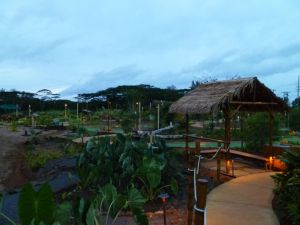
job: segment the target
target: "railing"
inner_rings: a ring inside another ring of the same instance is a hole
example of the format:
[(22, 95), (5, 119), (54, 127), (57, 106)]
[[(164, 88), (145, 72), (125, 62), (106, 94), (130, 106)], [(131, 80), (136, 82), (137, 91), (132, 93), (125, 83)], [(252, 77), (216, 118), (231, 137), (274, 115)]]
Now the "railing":
[[(200, 174), (201, 160), (213, 160), (217, 158), (217, 179), (220, 180), (221, 168), (221, 153), (224, 152), (227, 156), (230, 152), (229, 143), (222, 140), (204, 137), (200, 136), (188, 135), (184, 135), (186, 142), (186, 151), (188, 158), (189, 163), (188, 174), (188, 219), (187, 224), (191, 225), (194, 217), (194, 224), (202, 225), (206, 224), (206, 206), (207, 184), (207, 180), (200, 179)], [(208, 158), (201, 155), (201, 141), (210, 142), (214, 142), (218, 144), (218, 148), (214, 155)], [(189, 143), (191, 140), (195, 140), (195, 148), (190, 152)], [(197, 164), (195, 164), (195, 159), (197, 159)], [(227, 174), (227, 168), (226, 171)], [(195, 204), (192, 203), (195, 202)]]

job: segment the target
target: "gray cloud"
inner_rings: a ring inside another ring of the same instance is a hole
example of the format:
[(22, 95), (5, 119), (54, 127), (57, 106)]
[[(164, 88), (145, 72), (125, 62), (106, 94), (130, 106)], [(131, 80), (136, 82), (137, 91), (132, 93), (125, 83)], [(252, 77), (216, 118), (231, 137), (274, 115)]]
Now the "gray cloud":
[(140, 80), (138, 79), (143, 75), (143, 71), (138, 69), (136, 66), (132, 65), (126, 65), (128, 66), (119, 67), (109, 71), (103, 71), (95, 73), (94, 73), (88, 81), (82, 84), (78, 84), (71, 87), (63, 91), (62, 94), (67, 95), (72, 95), (80, 93), (94, 92), (105, 89), (105, 88), (112, 87), (119, 85), (134, 84), (139, 84)]
[[(180, 1), (162, 0), (145, 1), (129, 0), (119, 1), (115, 0), (107, 1), (92, 0), (87, 2), (64, 0), (43, 1), (35, 0), (20, 1), (12, 0), (1, 3), (0, 14), (0, 78), (4, 78), (3, 86), (8, 89), (16, 87), (26, 90), (46, 84), (59, 90), (70, 87), (62, 93), (71, 93), (95, 91), (120, 84), (148, 83), (163, 87), (173, 84), (178, 87), (188, 87), (192, 80), (203, 77), (224, 77), (257, 75), (264, 78), (282, 76), (289, 77), (300, 70), (299, 56), (300, 44), (300, 31), (298, 27), (300, 19), (300, 6), (297, 0), (278, 1), (268, 0), (239, 1), (217, 0), (192, 0)], [(275, 79), (266, 79), (272, 87)]]

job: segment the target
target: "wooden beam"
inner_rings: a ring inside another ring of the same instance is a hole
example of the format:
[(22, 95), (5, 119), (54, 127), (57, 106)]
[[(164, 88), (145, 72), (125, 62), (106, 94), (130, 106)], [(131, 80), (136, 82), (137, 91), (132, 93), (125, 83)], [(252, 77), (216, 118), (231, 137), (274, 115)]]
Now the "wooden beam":
[(237, 105), (235, 104), (242, 105), (267, 105), (265, 106), (272, 105), (278, 105), (278, 103), (272, 102), (244, 102), (236, 101), (232, 101), (228, 103), (230, 104)]

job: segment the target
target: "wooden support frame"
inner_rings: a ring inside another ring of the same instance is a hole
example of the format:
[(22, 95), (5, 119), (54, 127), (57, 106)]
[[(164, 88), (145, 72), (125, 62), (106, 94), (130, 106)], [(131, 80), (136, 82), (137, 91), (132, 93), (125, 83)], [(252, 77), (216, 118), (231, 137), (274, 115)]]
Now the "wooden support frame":
[(229, 104), (234, 105), (254, 105), (259, 106), (257, 105), (262, 106), (271, 106), (278, 105), (278, 103), (270, 102), (246, 102), (234, 101), (230, 101)]

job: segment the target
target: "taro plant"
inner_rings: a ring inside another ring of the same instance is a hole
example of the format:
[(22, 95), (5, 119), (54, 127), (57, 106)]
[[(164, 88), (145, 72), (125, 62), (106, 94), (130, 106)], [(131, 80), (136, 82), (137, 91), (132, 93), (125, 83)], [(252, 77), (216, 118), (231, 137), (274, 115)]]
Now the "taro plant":
[(87, 188), (87, 187), (92, 188), (98, 185), (103, 185), (111, 182), (118, 188), (125, 188), (130, 184), (132, 176), (143, 153), (141, 149), (145, 148), (146, 144), (136, 145), (124, 136), (118, 133), (115, 137), (108, 137), (93, 139), (87, 143), (86, 147), (78, 157), (78, 172), (81, 182), (82, 187)]
[(159, 162), (159, 161), (154, 158), (152, 158), (144, 157), (142, 163), (138, 169), (136, 174), (136, 178), (142, 183), (142, 191), (147, 200), (151, 201), (155, 199), (161, 192), (165, 192), (167, 190), (165, 189), (169, 189), (174, 193), (172, 194), (177, 194), (178, 190), (178, 186), (176, 180), (173, 178), (171, 178), (170, 183), (165, 185), (162, 184), (162, 173), (166, 165), (166, 163)]
[(41, 187), (39, 191), (35, 191), (35, 190), (32, 184), (25, 184), (20, 193), (19, 201), (18, 205), (18, 209), (20, 221), (22, 225), (37, 225), (41, 224), (50, 225), (55, 224), (66, 225), (70, 224), (70, 220), (71, 206), (69, 203), (63, 203), (57, 206), (54, 201), (54, 197), (53, 193), (49, 184), (45, 183)]
[(77, 209), (77, 213), (75, 213), (77, 216), (76, 223), (90, 225), (105, 225), (109, 224), (114, 225), (116, 224), (120, 214), (122, 210), (129, 210), (132, 212), (135, 222), (139, 225), (147, 225), (148, 221), (146, 216), (143, 211), (143, 207), (146, 201), (141, 194), (136, 188), (132, 187), (129, 190), (127, 194), (123, 194), (119, 193), (114, 185), (110, 184), (106, 184), (98, 190), (96, 197), (92, 201), (88, 200), (80, 199)]
[(300, 224), (300, 165), (300, 149), (296, 150), (289, 150), (285, 151), (283, 155), (279, 158), (287, 165), (286, 169), (283, 173), (279, 173), (273, 176), (276, 185), (274, 191), (278, 198), (279, 207), (283, 210), (287, 212), (288, 216), (295, 225)]

